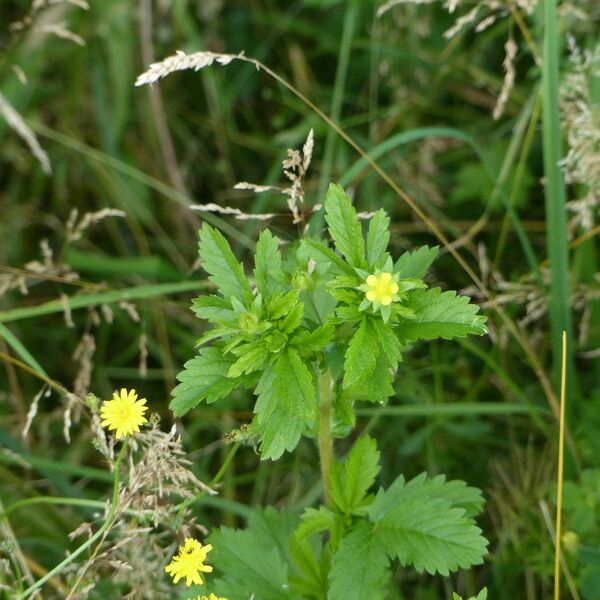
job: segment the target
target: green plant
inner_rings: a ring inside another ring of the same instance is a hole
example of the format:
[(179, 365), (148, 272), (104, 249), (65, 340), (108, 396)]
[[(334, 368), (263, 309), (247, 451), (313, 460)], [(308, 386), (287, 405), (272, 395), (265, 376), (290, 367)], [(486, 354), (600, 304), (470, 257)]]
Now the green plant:
[(403, 353), (419, 340), (448, 339), (486, 333), (485, 319), (467, 298), (426, 286), (423, 279), (438, 250), (424, 247), (393, 260), (387, 250), (389, 239), (389, 218), (380, 208), (369, 221), (366, 240), (356, 212), (340, 185), (330, 185), (325, 204), (325, 217), (335, 250), (327, 242), (306, 238), (282, 247), (269, 230), (262, 231), (255, 252), (253, 277), (249, 279), (222, 234), (205, 223), (201, 229), (199, 246), (202, 263), (218, 293), (194, 299), (193, 311), (212, 325), (197, 343), (202, 348), (179, 375), (170, 408), (180, 417), (201, 402), (214, 403), (240, 386), (254, 390), (257, 397), (252, 424), (237, 433), (237, 438), (256, 444), (263, 459), (275, 460), (296, 448), (302, 436), (317, 439), (325, 505), (306, 509), (300, 520), (291, 512), (269, 508), (255, 512), (245, 531), (224, 528), (211, 534), (215, 566), (223, 575), (215, 590), (231, 598), (341, 598), (380, 599), (391, 578), (391, 561), (397, 558), (403, 566), (444, 575), (482, 562), (487, 543), (473, 519), (484, 504), (480, 491), (461, 482), (423, 474), (407, 482), (401, 474), (388, 488), (370, 493), (380, 468), (376, 441), (365, 435), (355, 441), (345, 461), (335, 460), (332, 439), (348, 437), (355, 426), (355, 402), (385, 403), (394, 393), (393, 382)]

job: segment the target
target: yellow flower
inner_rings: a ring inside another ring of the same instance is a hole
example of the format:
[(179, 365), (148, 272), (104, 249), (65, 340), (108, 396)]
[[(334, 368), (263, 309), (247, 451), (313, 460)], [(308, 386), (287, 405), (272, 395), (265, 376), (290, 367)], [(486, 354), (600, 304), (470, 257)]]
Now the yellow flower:
[(209, 597), (205, 595), (196, 597), (196, 600), (227, 600), (226, 598), (218, 597), (213, 593), (210, 593)]
[(390, 305), (394, 299), (394, 295), (400, 290), (398, 284), (394, 279), (391, 273), (387, 272), (383, 272), (377, 275), (370, 274), (366, 279), (367, 288), (366, 295), (366, 299), (372, 302), (377, 303), (377, 302), (384, 306)]
[(187, 586), (194, 584), (201, 585), (203, 582), (200, 572), (212, 573), (213, 567), (209, 565), (203, 565), (208, 553), (212, 548), (211, 544), (203, 546), (200, 542), (192, 538), (186, 538), (184, 544), (180, 546), (178, 554), (174, 556), (170, 564), (165, 567), (165, 571), (170, 574), (175, 585), (179, 580), (185, 577)]
[(147, 409), (146, 405), (146, 399), (139, 399), (135, 390), (127, 390), (123, 387), (119, 393), (114, 392), (112, 400), (104, 401), (101, 407), (100, 414), (102, 420), (101, 425), (111, 430), (116, 430), (116, 438), (120, 439), (140, 430), (139, 427), (148, 420), (143, 416)]

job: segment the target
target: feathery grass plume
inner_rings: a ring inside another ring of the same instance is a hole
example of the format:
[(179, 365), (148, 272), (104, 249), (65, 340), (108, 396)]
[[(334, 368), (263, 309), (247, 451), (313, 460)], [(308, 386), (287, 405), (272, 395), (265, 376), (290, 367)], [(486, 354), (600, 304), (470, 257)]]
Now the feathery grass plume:
[(580, 227), (586, 231), (592, 230), (600, 207), (600, 106), (593, 101), (591, 87), (593, 78), (600, 76), (600, 44), (592, 51), (581, 51), (573, 38), (569, 36), (568, 41), (570, 52), (570, 68), (563, 80), (560, 90), (561, 121), (568, 140), (568, 151), (562, 162), (567, 183), (577, 184), (585, 191), (583, 196), (571, 201), (567, 205), (573, 216), (569, 224), (572, 235)]
[(139, 453), (135, 462), (130, 465), (128, 492), (131, 498), (128, 505), (134, 509), (148, 513), (155, 527), (169, 519), (173, 513), (173, 504), (177, 498), (192, 499), (201, 493), (216, 495), (216, 491), (199, 480), (190, 469), (192, 463), (187, 458), (175, 425), (167, 432), (162, 432), (154, 421), (149, 430), (140, 431), (131, 442), (133, 450)]
[(141, 74), (136, 80), (135, 85), (138, 86), (154, 83), (172, 73), (178, 71), (189, 70), (198, 71), (215, 63), (222, 65), (226, 65), (230, 63), (234, 60), (243, 57), (244, 53), (236, 54), (227, 54), (204, 51), (188, 54), (182, 51), (177, 51), (175, 55), (170, 56), (163, 60), (150, 65), (147, 71)]
[[(532, 16), (539, 0), (481, 0), (474, 5), (464, 0), (390, 0), (378, 8), (377, 14), (379, 18), (394, 7), (410, 4), (415, 5), (439, 3), (450, 13), (454, 13), (458, 7), (463, 5), (471, 9), (456, 19), (454, 25), (443, 34), (448, 39), (452, 38), (470, 26), (477, 33), (485, 31), (500, 19), (504, 18), (518, 11), (527, 16)], [(518, 46), (510, 34), (505, 46), (505, 57), (503, 63), (505, 75), (501, 91), (493, 111), (493, 119), (499, 119), (503, 113), (511, 91), (514, 86), (515, 78), (514, 62), (518, 51)]]
[(86, 212), (78, 222), (79, 212), (75, 207), (70, 214), (66, 224), (66, 234), (67, 242), (72, 242), (80, 240), (88, 228), (99, 223), (105, 219), (111, 217), (126, 217), (126, 213), (122, 210), (110, 208), (106, 208), (93, 212)]
[(505, 58), (503, 64), (505, 72), (505, 76), (500, 94), (493, 112), (493, 118), (496, 120), (500, 118), (504, 112), (509, 97), (514, 85), (516, 74), (514, 63), (517, 53), (518, 47), (513, 38), (510, 34), (505, 46)]
[[(303, 208), (305, 196), (305, 180), (311, 162), (314, 149), (314, 132), (311, 128), (301, 150), (293, 149), (287, 149), (287, 158), (282, 161), (283, 173), (291, 182), (291, 186), (286, 187), (278, 186), (267, 186), (254, 184), (247, 182), (240, 182), (235, 185), (233, 189), (242, 190), (250, 190), (256, 193), (260, 193), (268, 191), (276, 191), (287, 196), (287, 205), (292, 214), (294, 224), (302, 223), (304, 219), (303, 212)], [(319, 210), (321, 206), (313, 206), (313, 210)]]
[(52, 171), (50, 161), (48, 156), (39, 143), (37, 137), (18, 112), (9, 102), (1, 92), (0, 94), (0, 113), (4, 118), (6, 122), (21, 138), (27, 145), (33, 155), (38, 161), (46, 174), (50, 175)]

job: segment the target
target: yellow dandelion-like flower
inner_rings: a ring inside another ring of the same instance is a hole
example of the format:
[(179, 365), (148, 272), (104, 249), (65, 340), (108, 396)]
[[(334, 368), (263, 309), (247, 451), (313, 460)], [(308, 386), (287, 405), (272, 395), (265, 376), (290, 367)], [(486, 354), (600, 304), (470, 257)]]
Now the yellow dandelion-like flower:
[[(200, 542), (192, 538), (186, 538), (185, 542), (179, 549), (178, 554), (174, 556), (170, 564), (165, 567), (165, 571), (170, 574), (175, 585), (179, 580), (185, 577), (187, 586), (194, 584), (201, 585), (203, 582), (200, 572), (205, 572), (209, 573), (213, 571), (213, 566), (203, 564), (208, 554), (212, 549), (211, 544), (203, 546)], [(212, 600), (212, 594), (209, 600)]]
[(114, 392), (112, 400), (104, 401), (101, 407), (100, 414), (102, 426), (111, 430), (116, 430), (116, 438), (120, 439), (135, 432), (139, 432), (141, 425), (148, 421), (143, 415), (147, 410), (146, 403), (146, 399), (139, 399), (135, 390), (127, 390), (124, 388), (119, 392)]
[(366, 293), (366, 299), (370, 301), (370, 302), (379, 303), (383, 306), (388, 306), (393, 302), (395, 294), (397, 294), (399, 290), (398, 284), (394, 279), (391, 273), (387, 272), (383, 272), (377, 275), (370, 274), (366, 279), (367, 288)]
[(227, 600), (227, 598), (219, 597), (217, 597), (214, 593), (210, 593), (209, 597), (205, 595), (196, 597), (196, 600)]

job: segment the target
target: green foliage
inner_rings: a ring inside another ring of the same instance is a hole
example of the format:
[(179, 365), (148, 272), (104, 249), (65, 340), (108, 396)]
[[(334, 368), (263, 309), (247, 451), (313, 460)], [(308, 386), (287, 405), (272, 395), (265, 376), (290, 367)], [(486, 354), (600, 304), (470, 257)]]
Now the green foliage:
[(205, 223), (200, 232), (199, 252), (203, 262), (203, 267), (210, 275), (210, 279), (218, 288), (221, 294), (227, 298), (233, 296), (243, 303), (250, 297), (251, 291), (242, 266), (235, 258), (227, 241), (219, 231)]
[(281, 600), (285, 598), (292, 598), (291, 594), (286, 590), (291, 559), (288, 540), (296, 524), (297, 518), (290, 512), (278, 512), (271, 508), (254, 512), (249, 520), (247, 528), (242, 531), (224, 527), (212, 533), (208, 540), (213, 546), (211, 558), (217, 568), (226, 576), (215, 584), (220, 594), (227, 595), (231, 598), (247, 598), (254, 594), (257, 599), (272, 600)]
[[(428, 288), (423, 279), (438, 250), (426, 247), (405, 253), (394, 263), (388, 252), (389, 217), (380, 209), (369, 222), (365, 239), (357, 213), (340, 185), (331, 185), (325, 203), (325, 218), (335, 251), (324, 241), (304, 238), (299, 245), (282, 246), (269, 230), (261, 232), (254, 257), (254, 280), (247, 279), (222, 235), (208, 225), (202, 227), (200, 246), (202, 263), (218, 293), (194, 300), (193, 311), (211, 325), (198, 341), (199, 355), (187, 363), (173, 392), (172, 409), (180, 416), (201, 402), (212, 403), (240, 385), (255, 391), (254, 421), (237, 439), (256, 442), (262, 458), (274, 460), (295, 449), (302, 436), (318, 436), (322, 453), (322, 436), (347, 435), (355, 422), (354, 404), (358, 402), (385, 403), (394, 393), (394, 379), (404, 353), (414, 342), (486, 333), (485, 318), (478, 314), (478, 307), (454, 292)], [(330, 500), (326, 506), (306, 508), (299, 523), (286, 513), (256, 512), (243, 532), (224, 528), (210, 537), (216, 549), (215, 564), (222, 574), (218, 589), (233, 598), (308, 598), (336, 600), (375, 600), (385, 596), (393, 560), (421, 572), (445, 574), (481, 563), (487, 543), (472, 518), (482, 509), (482, 493), (460, 481), (447, 482), (443, 476), (428, 478), (424, 474), (407, 482), (401, 474), (387, 490), (370, 493), (380, 469), (376, 441), (364, 435), (354, 443), (345, 462), (333, 461), (326, 480)], [(319, 402), (326, 403), (326, 410), (317, 410)]]
[(267, 369), (258, 384), (256, 390), (258, 397), (255, 408), (257, 416), (256, 424), (261, 435), (261, 453), (264, 458), (278, 459), (285, 450), (291, 451), (297, 444), (303, 431), (310, 429), (313, 425), (316, 417), (316, 401), (313, 375), (294, 349), (289, 348), (279, 356), (274, 366)]
[(379, 453), (375, 441), (368, 436), (364, 436), (355, 443), (346, 462), (342, 465), (336, 464), (332, 473), (332, 496), (337, 509), (346, 514), (352, 514), (363, 506), (367, 491), (374, 483), (375, 478), (379, 471)]
[[(365, 239), (355, 210), (340, 185), (331, 185), (327, 195), (324, 215), (338, 254), (321, 241), (306, 239), (299, 246), (287, 246), (285, 256), (281, 254), (279, 241), (268, 229), (261, 233), (255, 251), (254, 281), (248, 280), (224, 237), (205, 223), (200, 232), (200, 252), (203, 266), (217, 288), (217, 293), (195, 299), (192, 308), (196, 315), (212, 324), (197, 343), (211, 344), (185, 365), (173, 394), (172, 409), (181, 416), (203, 401), (211, 403), (227, 394), (240, 385), (255, 390), (257, 398), (251, 431), (260, 441), (260, 451), (263, 458), (277, 459), (286, 451), (292, 451), (303, 435), (313, 435), (316, 422), (315, 374), (327, 357), (329, 363), (336, 354), (344, 355), (342, 370), (334, 375), (338, 408), (344, 407), (343, 422), (354, 423), (353, 406), (356, 401), (383, 403), (394, 393), (393, 380), (404, 351), (410, 343), (425, 339), (450, 338), (485, 333), (485, 320), (467, 298), (427, 287), (422, 279), (437, 254), (437, 249), (425, 247), (403, 254), (394, 264), (387, 251), (389, 219), (383, 210), (377, 211), (369, 223)], [(390, 285), (394, 286), (393, 301), (385, 304), (367, 299), (369, 274), (390, 273)]]
[(349, 201), (342, 187), (336, 184), (332, 184), (329, 189), (325, 203), (326, 217), (331, 237), (334, 241), (337, 249), (346, 259), (351, 266), (361, 268), (365, 266), (365, 247), (360, 223), (356, 211)]

